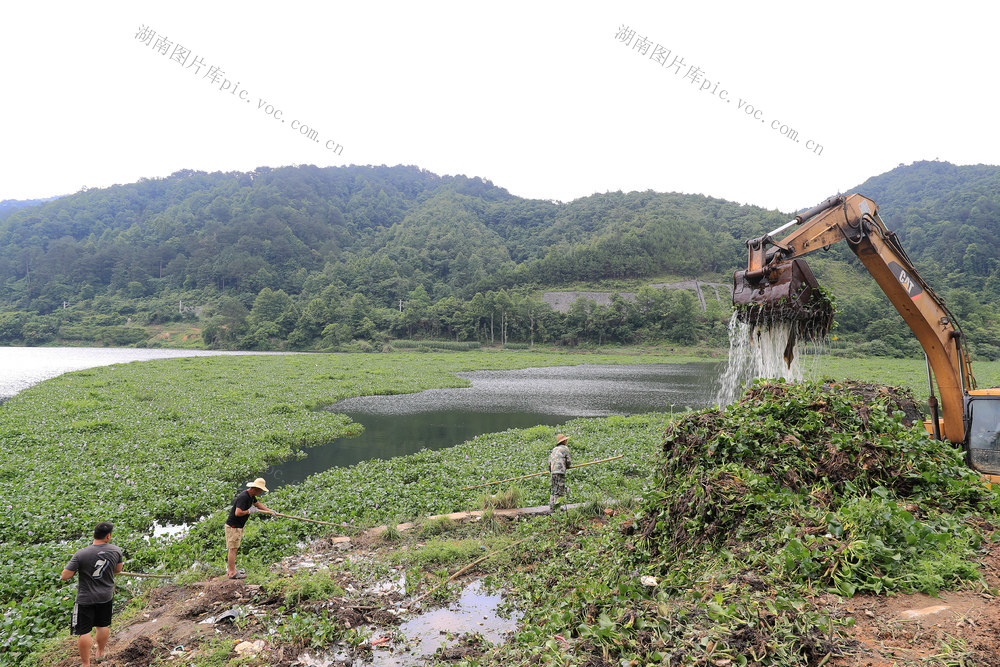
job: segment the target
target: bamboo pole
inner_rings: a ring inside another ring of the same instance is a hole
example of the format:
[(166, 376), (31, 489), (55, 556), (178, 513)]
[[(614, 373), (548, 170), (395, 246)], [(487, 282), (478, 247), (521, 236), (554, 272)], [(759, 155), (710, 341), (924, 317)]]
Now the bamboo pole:
[[(461, 488), (458, 490), (467, 490), (518, 480), (538, 476), (551, 474), (549, 471), (539, 472), (500, 480)], [(614, 460), (624, 457), (626, 455), (622, 454), (617, 456), (571, 466), (568, 470), (574, 470), (578, 468)]]
[(122, 571), (114, 576), (120, 576), (141, 578), (145, 578), (168, 579), (172, 578), (176, 575), (162, 575)]
[(511, 548), (530, 539), (534, 539), (537, 536), (531, 536), (510, 544), (500, 549), (494, 551), (474, 561), (456, 572), (447, 579), (418, 597), (403, 605), (408, 606), (415, 604), (421, 600), (428, 596), (441, 587), (449, 583), (462, 574), (481, 562), (501, 552)]
[(331, 526), (343, 530), (364, 530), (362, 528), (335, 523), (280, 513), (272, 510), (270, 511), (260, 510), (260, 513), (307, 522)]

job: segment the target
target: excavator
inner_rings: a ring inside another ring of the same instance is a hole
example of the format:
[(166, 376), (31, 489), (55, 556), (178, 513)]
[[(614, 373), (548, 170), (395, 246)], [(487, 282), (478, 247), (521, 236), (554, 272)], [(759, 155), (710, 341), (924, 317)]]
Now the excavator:
[[(965, 335), (944, 303), (918, 274), (893, 232), (881, 221), (875, 201), (856, 193), (831, 197), (762, 237), (748, 240), (748, 268), (734, 273), (733, 303), (739, 319), (754, 327), (764, 327), (778, 321), (793, 323), (785, 356), (787, 361), (795, 336), (822, 337), (829, 332), (834, 314), (830, 301), (801, 257), (845, 240), (917, 337), (926, 355), (931, 418), (924, 425), (935, 439), (946, 439), (963, 448), (968, 465), (984, 475), (992, 484), (1000, 483), (1000, 388), (977, 389)], [(776, 238), (795, 226), (782, 240)], [(941, 400), (935, 395), (935, 383)]]

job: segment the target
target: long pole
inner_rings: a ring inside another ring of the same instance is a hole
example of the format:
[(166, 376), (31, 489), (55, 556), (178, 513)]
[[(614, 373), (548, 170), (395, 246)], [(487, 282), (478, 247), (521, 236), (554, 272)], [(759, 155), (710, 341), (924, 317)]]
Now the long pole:
[(361, 528), (325, 521), (318, 520), (280, 513), (273, 510), (269, 512), (261, 511), (261, 513), (269, 514), (275, 516), (324, 525), (332, 526), (342, 530), (362, 530)]
[(447, 579), (413, 600), (402, 606), (410, 606), (425, 598), (441, 587), (450, 582), (476, 565), (485, 560), (497, 554), (520, 544), (530, 539), (534, 539), (534, 535), (533, 537), (524, 538), (518, 541), (496, 550), (476, 560), (457, 571)]
[[(458, 490), (467, 490), (518, 480), (538, 476), (551, 474), (547, 471), (534, 473), (500, 480), (461, 488)], [(583, 467), (614, 460), (624, 457), (626, 455), (622, 454), (617, 456), (575, 465), (573, 465), (568, 469), (573, 470)]]
[(167, 579), (172, 578), (176, 575), (162, 575), (122, 571), (115, 576), (135, 577), (140, 578), (146, 578)]

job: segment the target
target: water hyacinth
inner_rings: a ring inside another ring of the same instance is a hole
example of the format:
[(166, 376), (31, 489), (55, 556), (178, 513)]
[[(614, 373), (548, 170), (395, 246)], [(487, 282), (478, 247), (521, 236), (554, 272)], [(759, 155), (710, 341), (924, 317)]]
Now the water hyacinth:
[[(4, 557), (0, 562), (0, 599), (8, 609), (1, 641), (14, 658), (62, 626), (70, 600), (61, 599), (54, 578), (76, 548), (84, 545), (98, 520), (115, 523), (115, 541), (130, 553), (130, 569), (188, 567), (191, 550), (201, 551), (206, 559), (223, 562), (218, 535), (233, 494), (261, 471), (312, 446), (357, 433), (360, 427), (345, 416), (315, 409), (355, 395), (394, 394), (469, 384), (454, 372), (583, 362), (579, 357), (521, 353), (477, 354), (322, 355), (219, 357), (142, 362), (77, 371), (26, 390), (0, 407), (0, 504), (9, 508), (0, 518)], [(283, 511), (351, 525), (365, 525), (393, 518), (467, 509), (472, 498), (456, 490), (465, 484), (501, 478), (543, 470), (555, 431), (549, 427), (486, 435), (447, 453), (426, 452), (387, 461), (368, 461), (349, 469), (334, 469), (269, 496), (268, 504)], [(648, 448), (662, 430), (665, 417), (583, 420), (574, 432), (580, 458), (606, 458), (613, 449)], [(321, 529), (307, 523), (268, 520), (251, 522), (245, 541), (262, 561), (279, 557)], [(650, 454), (646, 451), (627, 467), (617, 464), (582, 469), (572, 480), (576, 492), (602, 494), (601, 488), (634, 492)], [(168, 547), (149, 541), (154, 525), (194, 524), (188, 534)], [(526, 491), (528, 502), (542, 503), (548, 493), (546, 479)], [(663, 359), (614, 356), (603, 361), (645, 363)], [(79, 489), (87, 489), (86, 502), (80, 502)], [(586, 363), (602, 362), (601, 357), (586, 357)]]

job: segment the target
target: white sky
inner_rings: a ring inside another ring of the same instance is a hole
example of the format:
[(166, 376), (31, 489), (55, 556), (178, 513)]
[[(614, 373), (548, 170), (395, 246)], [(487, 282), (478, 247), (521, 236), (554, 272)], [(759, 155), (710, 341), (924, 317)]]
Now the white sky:
[[(996, 138), (995, 36), (1000, 6), (979, 2), (806, 3), (802, 2), (465, 2), (48, 2), (5, 4), (0, 17), (0, 200), (37, 198), (167, 175), (177, 170), (229, 171), (288, 165), (413, 164), (437, 173), (481, 176), (519, 196), (566, 201), (596, 192), (646, 190), (700, 193), (792, 212), (904, 163), (933, 158), (961, 164), (1000, 164), (1000, 142)], [(135, 38), (142, 25), (184, 47), (204, 64), (198, 74)], [(649, 58), (657, 42), (685, 61), (679, 74)], [(646, 54), (614, 38), (623, 24), (654, 44)], [(235, 96), (203, 76), (212, 65), (223, 69)], [(712, 84), (705, 92), (684, 75), (695, 65)], [(292, 120), (316, 130), (318, 143), (292, 130)], [(781, 135), (781, 123), (797, 131), (799, 143)]]

